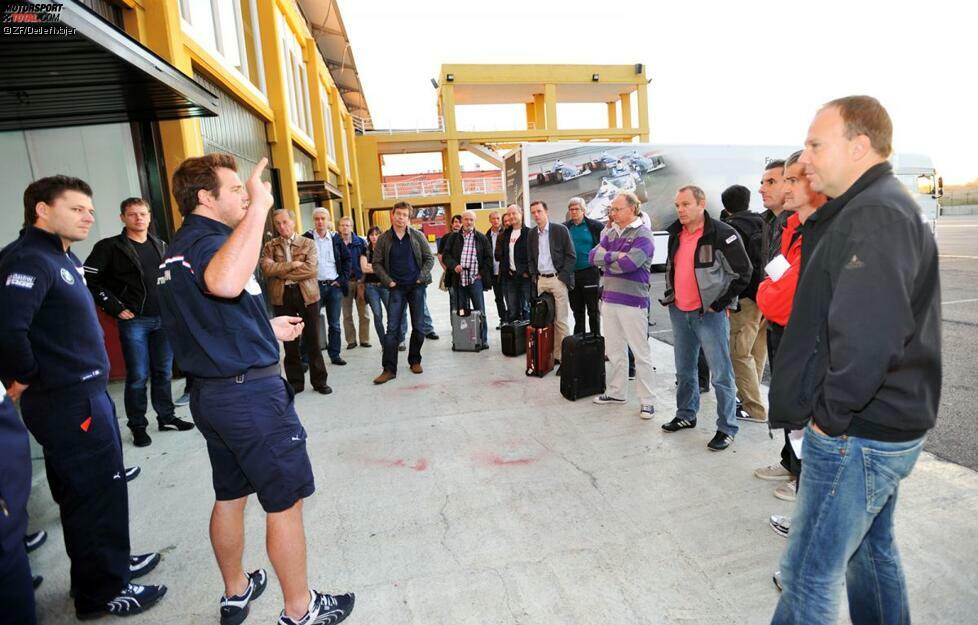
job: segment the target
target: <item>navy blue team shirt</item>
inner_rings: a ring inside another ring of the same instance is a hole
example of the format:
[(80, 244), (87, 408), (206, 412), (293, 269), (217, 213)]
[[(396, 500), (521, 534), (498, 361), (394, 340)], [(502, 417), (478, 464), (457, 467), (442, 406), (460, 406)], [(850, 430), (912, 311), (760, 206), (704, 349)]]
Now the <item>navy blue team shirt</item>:
[(104, 343), (104, 334), (100, 325), (92, 296), (85, 284), (82, 263), (70, 250), (66, 252), (59, 236), (29, 225), (18, 239), (0, 251), (0, 355), (0, 378), (31, 385), (24, 393), (51, 391), (90, 381), (107, 383), (109, 363)]
[(279, 360), (279, 346), (267, 315), (261, 290), (253, 276), (244, 290), (236, 298), (222, 298), (208, 293), (204, 278), (205, 270), (215, 254), (230, 236), (232, 229), (221, 222), (192, 213), (184, 219), (182, 227), (177, 231), (160, 267), (159, 296), (163, 323), (177, 363), (182, 370), (196, 377), (221, 378), (237, 376), (248, 370), (277, 364)]

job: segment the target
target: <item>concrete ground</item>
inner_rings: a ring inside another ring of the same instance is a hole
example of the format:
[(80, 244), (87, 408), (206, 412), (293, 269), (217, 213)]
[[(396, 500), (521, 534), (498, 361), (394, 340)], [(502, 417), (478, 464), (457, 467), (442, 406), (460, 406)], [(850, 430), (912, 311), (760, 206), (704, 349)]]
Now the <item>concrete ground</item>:
[[(586, 399), (571, 403), (560, 396), (558, 378), (526, 378), (522, 359), (501, 356), (497, 333), (490, 333), (492, 349), (478, 354), (451, 352), (446, 294), (429, 288), (430, 304), (441, 339), (424, 343), (424, 375), (412, 375), (403, 360), (397, 379), (379, 388), (370, 383), (380, 371), (380, 348), (344, 350), (347, 367), (330, 367), (331, 396), (302, 392), (295, 403), (307, 430), (318, 491), (305, 504), (311, 585), (326, 592), (356, 591), (358, 605), (349, 623), (437, 625), (490, 624), (752, 624), (768, 622), (779, 595), (770, 580), (786, 542), (767, 525), (768, 514), (790, 514), (793, 506), (770, 495), (777, 484), (754, 479), (753, 469), (777, 461), (781, 443), (761, 424), (745, 423), (730, 450), (714, 454), (705, 447), (713, 432), (714, 394), (705, 394), (698, 429), (666, 435), (659, 426), (672, 417), (674, 402), (672, 347), (652, 339), (654, 362), (658, 370), (655, 420), (642, 422), (634, 395), (627, 406), (598, 407)], [(125, 462), (142, 466), (142, 475), (129, 486), (133, 551), (162, 550), (165, 559), (146, 582), (168, 584), (169, 592), (159, 606), (131, 621), (148, 624), (217, 623), (222, 584), (208, 543), (207, 526), (213, 498), (204, 440), (196, 433), (155, 433), (152, 446), (138, 450), (124, 433)], [(978, 600), (978, 544), (973, 527), (978, 514), (978, 474), (925, 453), (901, 489), (897, 533), (908, 579), (913, 617), (917, 623), (972, 623)], [(31, 558), (36, 573), (46, 578), (37, 595), (41, 624), (75, 623), (68, 591), (68, 569), (57, 512), (43, 478), (43, 462), (36, 461), (31, 530), (45, 528), (52, 536)], [(246, 568), (268, 567), (271, 578), (268, 591), (254, 606), (247, 623), (275, 623), (282, 599), (263, 546), (264, 520), (256, 500), (247, 511)], [(122, 386), (114, 383), (110, 391), (121, 408)]]

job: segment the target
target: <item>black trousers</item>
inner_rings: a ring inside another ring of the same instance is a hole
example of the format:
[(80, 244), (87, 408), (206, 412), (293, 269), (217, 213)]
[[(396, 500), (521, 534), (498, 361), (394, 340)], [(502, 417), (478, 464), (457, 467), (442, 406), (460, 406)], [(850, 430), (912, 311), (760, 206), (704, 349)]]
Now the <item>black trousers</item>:
[[(302, 318), (304, 325), (301, 337), (284, 343), (284, 368), (287, 380), (297, 392), (304, 389), (305, 379), (301, 358), (300, 342), (319, 347), (319, 303), (305, 304), (299, 285), (286, 285), (283, 294), (283, 305), (274, 307), (276, 316), (283, 315), (297, 316)], [(326, 385), (328, 375), (322, 353), (319, 349), (311, 349), (308, 354), (309, 362), (310, 381), (313, 388), (320, 388)]]
[(0, 619), (0, 625), (35, 625), (35, 600), (32, 582), (32, 575), (25, 547), (22, 540), (13, 552), (3, 552), (0, 556)]
[(20, 405), (25, 423), (44, 451), (47, 476), (53, 499), (59, 506), (67, 554), (71, 562), (70, 577), (75, 594), (74, 603), (77, 611), (91, 611), (103, 605), (118, 594), (130, 581), (129, 561), (130, 549), (128, 496), (118, 424), (114, 404), (106, 392), (104, 380), (100, 379), (54, 392), (26, 392)]
[(569, 301), (574, 319), (573, 334), (580, 334), (585, 332), (585, 312), (590, 330), (593, 334), (600, 334), (599, 300), (600, 296), (600, 273), (596, 267), (589, 267), (575, 272), (575, 287), (568, 292)]
[(507, 312), (506, 295), (503, 283), (505, 279), (501, 274), (494, 274), (492, 281), (492, 289), (493, 291), (495, 304), (500, 321), (505, 321), (507, 318)]
[[(768, 359), (772, 380), (772, 384), (775, 374), (774, 364), (779, 345), (784, 333), (784, 327), (769, 321), (767, 329), (767, 339)], [(787, 470), (797, 477), (801, 471), (801, 461), (795, 454), (788, 437), (789, 432), (787, 429), (783, 432), (785, 441), (781, 453), (781, 465)]]

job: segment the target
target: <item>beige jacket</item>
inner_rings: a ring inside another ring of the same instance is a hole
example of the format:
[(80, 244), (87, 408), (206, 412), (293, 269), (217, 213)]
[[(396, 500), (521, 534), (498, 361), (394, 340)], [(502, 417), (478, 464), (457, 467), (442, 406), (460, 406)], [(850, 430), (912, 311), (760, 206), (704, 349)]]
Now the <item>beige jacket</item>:
[[(293, 281), (299, 284), (306, 306), (319, 301), (319, 289), (317, 280), (318, 256), (315, 244), (312, 240), (296, 234), (290, 241), (278, 236), (264, 245), (259, 265), (268, 282), (268, 291), (272, 305), (279, 306), (283, 304), (283, 295), (286, 281)], [(286, 246), (290, 246), (291, 260), (303, 262), (301, 267), (293, 268), (287, 259)]]

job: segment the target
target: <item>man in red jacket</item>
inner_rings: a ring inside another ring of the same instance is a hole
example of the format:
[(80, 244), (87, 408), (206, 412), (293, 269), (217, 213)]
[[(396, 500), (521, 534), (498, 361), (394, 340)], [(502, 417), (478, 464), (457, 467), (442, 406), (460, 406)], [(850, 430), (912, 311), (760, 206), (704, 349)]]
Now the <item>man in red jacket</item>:
[[(774, 375), (774, 355), (789, 319), (800, 270), (802, 234), (804, 222), (827, 200), (825, 195), (813, 190), (808, 179), (804, 174), (804, 165), (798, 162), (801, 150), (792, 154), (786, 161), (784, 177), (784, 209), (790, 212), (780, 240), (780, 256), (775, 256), (768, 268), (768, 274), (757, 289), (757, 304), (769, 324), (768, 339), (772, 356), (769, 360)], [(773, 492), (777, 498), (793, 501), (797, 490), (797, 482), (802, 464), (793, 451), (786, 429), (780, 464), (757, 469), (754, 476), (767, 480), (787, 480)]]

